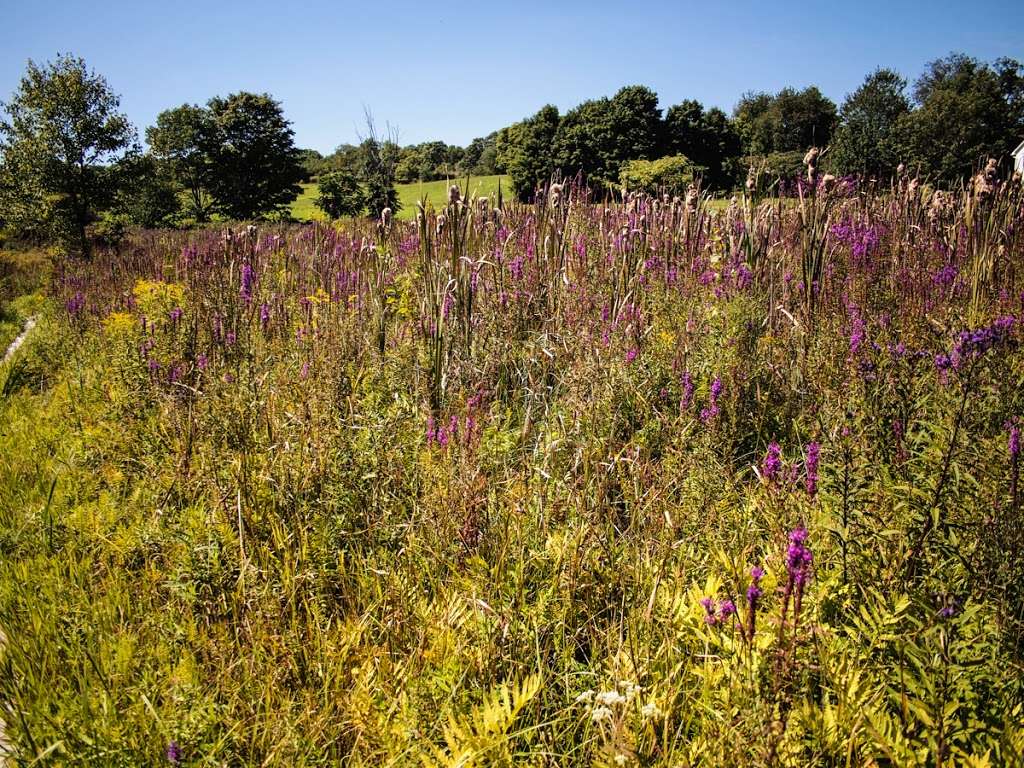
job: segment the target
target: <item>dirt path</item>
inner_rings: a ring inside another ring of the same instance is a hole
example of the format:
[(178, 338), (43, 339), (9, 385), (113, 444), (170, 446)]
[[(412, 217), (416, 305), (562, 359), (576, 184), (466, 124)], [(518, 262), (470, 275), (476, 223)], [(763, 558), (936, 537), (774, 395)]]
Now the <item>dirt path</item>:
[(13, 357), (15, 353), (25, 341), (28, 335), (35, 326), (37, 321), (37, 317), (33, 316), (26, 320), (22, 331), (11, 343), (6, 350), (2, 362), (6, 362)]

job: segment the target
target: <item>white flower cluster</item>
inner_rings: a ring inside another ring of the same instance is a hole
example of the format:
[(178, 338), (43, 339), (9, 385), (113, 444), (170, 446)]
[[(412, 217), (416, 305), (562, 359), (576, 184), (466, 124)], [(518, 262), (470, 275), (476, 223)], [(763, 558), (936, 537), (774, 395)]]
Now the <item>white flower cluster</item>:
[[(615, 688), (598, 692), (587, 690), (579, 694), (575, 699), (575, 703), (590, 706), (590, 719), (596, 723), (611, 721), (614, 717), (617, 709), (633, 701), (642, 690), (642, 687), (630, 681), (621, 680)], [(656, 712), (660, 714), (660, 710), (653, 704), (648, 704), (643, 707), (644, 717), (653, 716), (646, 714)]]

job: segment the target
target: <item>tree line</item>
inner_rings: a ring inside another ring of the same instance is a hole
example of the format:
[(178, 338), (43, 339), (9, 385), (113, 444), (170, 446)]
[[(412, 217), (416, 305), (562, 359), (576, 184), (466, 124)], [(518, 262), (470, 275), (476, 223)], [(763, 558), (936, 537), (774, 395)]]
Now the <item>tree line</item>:
[(661, 111), (656, 93), (645, 86), (627, 86), (611, 97), (586, 101), (561, 115), (556, 107), (547, 104), (532, 116), (500, 130), (497, 135), (497, 167), (510, 175), (515, 193), (524, 198), (554, 173), (570, 176), (582, 173), (592, 185), (616, 186), (635, 177), (655, 184), (669, 177), (678, 184), (699, 175), (705, 188), (725, 191), (741, 184), (751, 164), (762, 163), (771, 175), (791, 178), (799, 173), (803, 154), (811, 147), (827, 148), (822, 160), (831, 172), (884, 179), (901, 163), (911, 171), (948, 185), (969, 174), (990, 155), (1008, 162), (1008, 154), (1024, 137), (1024, 73), (1019, 62), (1004, 57), (989, 65), (959, 53), (931, 62), (909, 90), (907, 80), (888, 68), (875, 70), (839, 107), (814, 87), (744, 94), (730, 115), (690, 99)]
[(304, 181), (318, 181), (317, 205), (331, 217), (399, 210), (395, 184), (462, 176), (508, 173), (514, 193), (524, 200), (554, 175), (580, 176), (593, 186), (680, 190), (697, 178), (706, 190), (727, 191), (740, 184), (754, 163), (781, 179), (798, 174), (803, 153), (811, 146), (825, 148), (821, 160), (831, 172), (884, 179), (899, 165), (946, 185), (969, 174), (989, 155), (1004, 160), (1024, 135), (1024, 72), (1019, 62), (1005, 57), (989, 64), (960, 53), (930, 62), (912, 86), (894, 70), (876, 69), (839, 107), (814, 87), (744, 94), (730, 115), (690, 99), (661, 110), (656, 92), (642, 85), (626, 86), (612, 96), (585, 101), (563, 114), (548, 104), (532, 116), (459, 147), (435, 141), (400, 147), (392, 130), (380, 135), (370, 116), (359, 145), (344, 144), (328, 155), (295, 147), (294, 132), (280, 105), (271, 95), (242, 92), (165, 110), (145, 132), (146, 151), (105, 78), (88, 69), (83, 60), (66, 54), (45, 65), (30, 63), (0, 122), (0, 225), (21, 235), (57, 239), (70, 249), (87, 251), (91, 236), (114, 236), (127, 225), (163, 226), (222, 219), (247, 220), (286, 216)]

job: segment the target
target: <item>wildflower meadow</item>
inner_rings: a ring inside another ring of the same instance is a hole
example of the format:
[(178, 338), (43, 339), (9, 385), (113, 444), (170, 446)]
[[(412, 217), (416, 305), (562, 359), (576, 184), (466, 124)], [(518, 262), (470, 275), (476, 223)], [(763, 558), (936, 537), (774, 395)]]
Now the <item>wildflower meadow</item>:
[(37, 326), (0, 370), (0, 699), (6, 739), (22, 765), (683, 766), (998, 766), (1024, 761), (1024, 522), (1020, 501), (1020, 431), (1024, 405), (1024, 187), (990, 167), (952, 193), (937, 190), (904, 173), (885, 185), (820, 174), (810, 153), (804, 174), (784, 196), (753, 171), (737, 198), (715, 207), (695, 186), (683, 197), (637, 195), (605, 200), (578, 183), (548, 184), (531, 204), (467, 196), (457, 184), (438, 208), (424, 201), (412, 219), (352, 219), (342, 223), (217, 225), (187, 231), (143, 230), (86, 258), (55, 261), (35, 307)]

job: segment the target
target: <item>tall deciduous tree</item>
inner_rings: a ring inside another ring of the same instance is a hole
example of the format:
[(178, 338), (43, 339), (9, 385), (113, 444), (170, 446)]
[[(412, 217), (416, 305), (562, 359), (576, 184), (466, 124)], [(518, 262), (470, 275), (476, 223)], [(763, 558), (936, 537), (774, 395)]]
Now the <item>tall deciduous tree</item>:
[(901, 161), (904, 148), (903, 126), (910, 111), (910, 103), (905, 93), (907, 82), (899, 75), (890, 69), (879, 69), (867, 76), (862, 85), (845, 99), (840, 112), (841, 123), (834, 140), (832, 162), (841, 171), (879, 178), (892, 174)]
[(685, 156), (695, 164), (706, 169), (704, 182), (709, 188), (720, 189), (729, 187), (731, 166), (741, 154), (741, 142), (738, 134), (724, 112), (716, 108), (705, 110), (702, 104), (695, 100), (687, 100), (669, 108), (665, 117), (665, 147), (669, 154)]
[(3, 104), (8, 119), (0, 121), (0, 192), (7, 219), (16, 226), (55, 236), (71, 248), (87, 255), (89, 248), (86, 227), (105, 206), (109, 205), (117, 189), (121, 161), (138, 151), (135, 130), (119, 110), (119, 99), (103, 77), (88, 69), (83, 59), (63, 54), (56, 61), (40, 66), (29, 60), (27, 70), (10, 102)]
[(931, 62), (914, 86), (914, 98), (918, 106), (907, 120), (911, 162), (947, 183), (969, 174), (989, 156), (1004, 158), (1024, 136), (1024, 80), (1019, 62), (1009, 59), (999, 59), (993, 67), (962, 54), (953, 55)]
[(546, 105), (531, 117), (499, 131), (496, 140), (497, 165), (510, 175), (514, 194), (522, 200), (526, 200), (532, 195), (537, 185), (549, 180), (555, 168), (552, 144), (560, 122), (558, 109), (552, 105)]
[(774, 95), (762, 93), (744, 94), (734, 113), (735, 122), (749, 154), (764, 155), (776, 152), (802, 151), (812, 146), (823, 146), (829, 143), (837, 122), (836, 106), (815, 87), (811, 86), (801, 91), (786, 87)]
[(164, 165), (174, 179), (188, 195), (188, 213), (198, 222), (207, 222), (212, 205), (209, 189), (211, 182), (211, 159), (208, 153), (209, 146), (214, 139), (214, 127), (211, 114), (207, 109), (194, 105), (187, 104), (163, 112), (158, 115), (156, 124), (146, 129), (146, 139), (154, 156)]
[(210, 162), (207, 176), (216, 207), (222, 214), (235, 219), (262, 218), (282, 211), (298, 196), (303, 172), (299, 152), (293, 142), (294, 133), (284, 116), (280, 104), (268, 95), (241, 92), (224, 98), (216, 97), (207, 102), (213, 129), (205, 141), (205, 150)]
[(388, 126), (387, 135), (383, 137), (379, 134), (372, 116), (368, 111), (366, 115), (367, 134), (360, 146), (362, 178), (366, 195), (366, 207), (371, 215), (379, 216), (386, 208), (397, 214), (401, 206), (395, 185), (397, 169), (400, 158), (400, 150), (395, 132)]

